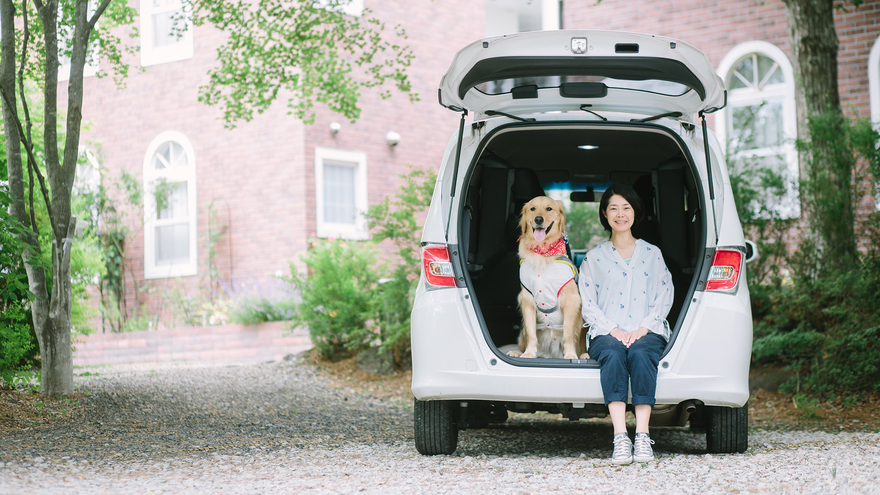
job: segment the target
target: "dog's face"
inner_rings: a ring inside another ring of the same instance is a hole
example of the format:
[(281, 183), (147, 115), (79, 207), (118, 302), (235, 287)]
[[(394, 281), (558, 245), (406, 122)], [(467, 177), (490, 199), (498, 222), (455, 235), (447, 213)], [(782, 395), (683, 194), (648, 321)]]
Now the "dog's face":
[(545, 196), (540, 196), (533, 199), (524, 205), (521, 214), (520, 226), (522, 234), (522, 239), (528, 246), (532, 246), (544, 243), (549, 244), (561, 238), (565, 228), (565, 214), (561, 202)]

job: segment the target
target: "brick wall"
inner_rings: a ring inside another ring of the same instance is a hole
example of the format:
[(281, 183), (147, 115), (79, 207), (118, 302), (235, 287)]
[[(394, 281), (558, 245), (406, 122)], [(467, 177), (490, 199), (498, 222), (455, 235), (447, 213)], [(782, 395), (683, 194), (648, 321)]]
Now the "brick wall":
[[(571, 29), (598, 29), (642, 32), (678, 38), (695, 46), (704, 52), (716, 67), (727, 52), (740, 43), (756, 40), (765, 41), (777, 46), (793, 61), (784, 4), (781, 0), (722, 0), (715, 2), (704, 2), (693, 0), (604, 0), (600, 3), (567, 1), (564, 5), (564, 27)], [(840, 46), (838, 61), (841, 99), (847, 111), (870, 117), (867, 72), (868, 54), (880, 34), (880, 2), (866, 2), (858, 8), (847, 5), (848, 12), (836, 11), (835, 18)]]
[[(406, 164), (438, 168), (450, 136), (458, 129), (459, 115), (440, 106), (437, 101), (437, 87), (458, 49), (484, 36), (485, 22), (483, 3), (464, 0), (449, 0), (429, 2), (368, 1), (364, 4), (390, 27), (399, 24), (405, 29), (409, 37), (407, 42), (416, 56), (408, 73), (420, 101), (411, 104), (407, 97), (397, 94), (384, 101), (375, 92), (363, 93), (361, 103), (362, 117), (355, 125), (326, 110), (319, 111), (315, 125), (306, 128), (306, 157), (313, 159), (315, 146), (367, 153), (368, 197), (371, 205), (396, 192), (401, 182), (398, 175), (404, 172)], [(308, 232), (316, 232), (314, 167), (307, 170), (308, 198)], [(400, 144), (390, 148), (385, 141), (385, 133), (392, 130), (401, 134)], [(334, 136), (328, 129), (331, 121), (342, 123), (342, 130)]]

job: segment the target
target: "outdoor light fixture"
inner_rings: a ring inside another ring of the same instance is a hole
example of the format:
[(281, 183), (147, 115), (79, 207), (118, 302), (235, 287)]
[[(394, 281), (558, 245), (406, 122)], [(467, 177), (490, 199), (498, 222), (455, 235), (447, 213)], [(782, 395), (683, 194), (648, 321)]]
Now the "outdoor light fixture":
[(399, 143), (401, 138), (400, 134), (394, 131), (388, 131), (385, 137), (386, 141), (389, 146), (395, 146)]
[(335, 121), (334, 121), (329, 124), (329, 128), (332, 134), (336, 135), (341, 129), (342, 127), (340, 123)]
[(579, 149), (588, 150), (593, 150), (598, 149), (598, 146), (594, 145), (582, 145), (578, 146)]

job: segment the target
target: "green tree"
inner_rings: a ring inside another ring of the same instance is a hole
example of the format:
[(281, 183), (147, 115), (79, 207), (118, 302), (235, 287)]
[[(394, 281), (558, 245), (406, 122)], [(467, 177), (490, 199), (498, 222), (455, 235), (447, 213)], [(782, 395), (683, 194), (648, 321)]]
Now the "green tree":
[[(71, 254), (77, 218), (72, 213), (72, 191), (80, 149), (85, 64), (98, 58), (106, 61), (98, 77), (107, 75), (104, 68), (109, 66), (118, 85), (124, 80), (129, 67), (121, 61), (123, 53), (135, 51), (136, 47), (122, 44), (117, 28), (136, 34), (130, 27), (137, 13), (123, 0), (102, 0), (89, 5), (88, 0), (22, 0), (19, 5), (9, 0), (0, 0), (0, 86), (11, 214), (28, 229), (14, 235), (29, 248), (21, 250), (30, 289), (34, 296), (31, 311), (42, 357), (41, 393), (49, 397), (73, 393), (71, 338)], [(311, 0), (242, 2), (222, 0), (192, 2), (186, 12), (196, 26), (210, 23), (230, 36), (218, 52), (220, 67), (211, 72), (211, 82), (202, 90), (201, 101), (222, 106), (228, 126), (267, 109), (282, 91), (290, 94), (288, 104), (294, 113), (309, 120), (307, 113), (317, 101), (355, 120), (359, 87), (378, 87), (392, 79), (401, 91), (410, 92), (405, 70), (413, 56), (407, 48), (384, 40), (384, 24), (366, 14), (359, 18), (348, 18), (338, 11), (344, 0), (327, 0), (320, 5)], [(30, 111), (25, 94), (25, 81), (32, 81), (43, 93), (43, 154), (36, 154)], [(38, 184), (49, 226), (51, 269), (38, 262), (43, 257), (34, 191)], [(60, 56), (70, 61), (63, 141), (59, 145), (58, 120), (60, 116), (58, 98)], [(364, 71), (365, 77), (352, 77), (353, 65)], [(183, 17), (177, 25), (186, 30)]]
[[(262, 113), (281, 95), (285, 95), (287, 106), (294, 115), (309, 123), (314, 121), (314, 103), (320, 103), (354, 121), (361, 115), (358, 103), (361, 88), (378, 88), (391, 81), (400, 92), (407, 93), (413, 102), (419, 98), (412, 92), (406, 69), (414, 57), (410, 49), (398, 42), (406, 39), (405, 31), (397, 26), (391, 40), (386, 39), (386, 26), (366, 9), (361, 17), (346, 16), (339, 13), (351, 0), (256, 0), (252, 2), (205, 0), (192, 0), (191, 18), (195, 26), (212, 25), (228, 35), (226, 43), (218, 49), (218, 66), (209, 71), (209, 83), (200, 89), (199, 100), (210, 105), (220, 105), (227, 126), (231, 127), (239, 120), (250, 121), (255, 113)], [(390, 90), (386, 89), (381, 93), (383, 98), (390, 97)], [(357, 66), (360, 75), (354, 73)]]
[[(839, 42), (834, 23), (835, 0), (784, 0), (794, 59), (794, 71), (798, 78), (796, 96), (798, 115), (798, 132), (802, 162), (805, 170), (802, 190), (804, 210), (811, 229), (818, 237), (815, 243), (825, 265), (831, 268), (844, 269), (853, 267), (858, 258), (856, 238), (854, 229), (853, 184), (853, 170), (856, 160), (850, 147), (842, 143), (846, 123), (840, 101), (838, 82), (838, 57)], [(837, 5), (842, 10), (847, 2), (857, 9), (864, 0), (850, 0)]]

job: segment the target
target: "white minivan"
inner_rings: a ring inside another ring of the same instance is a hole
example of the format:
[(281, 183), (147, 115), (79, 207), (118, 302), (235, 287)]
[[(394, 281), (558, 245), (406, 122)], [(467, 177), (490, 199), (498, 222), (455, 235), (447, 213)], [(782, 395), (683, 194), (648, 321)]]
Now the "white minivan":
[[(440, 168), (422, 238), (422, 271), (411, 316), (415, 443), (420, 454), (450, 454), (456, 449), (459, 430), (504, 421), (510, 412), (548, 411), (573, 420), (606, 415), (597, 362), (591, 359), (515, 358), (499, 349), (516, 343), (520, 328), (517, 240), (519, 211), (534, 196), (564, 193), (568, 202), (597, 201), (612, 182), (631, 185), (646, 205), (647, 218), (633, 233), (660, 248), (674, 280), (675, 300), (667, 319), (673, 333), (661, 358), (651, 425), (705, 428), (708, 452), (745, 452), (748, 440), (747, 408), (752, 322), (744, 265), (755, 249), (744, 238), (720, 144), (706, 126), (705, 116), (726, 106), (726, 89), (705, 55), (691, 45), (667, 37), (611, 31), (563, 30), (525, 33), (482, 39), (460, 50), (440, 83), (439, 104), (461, 114), (459, 131), (451, 137)], [(572, 246), (574, 258), (589, 246)]]

